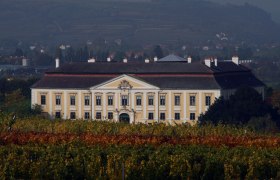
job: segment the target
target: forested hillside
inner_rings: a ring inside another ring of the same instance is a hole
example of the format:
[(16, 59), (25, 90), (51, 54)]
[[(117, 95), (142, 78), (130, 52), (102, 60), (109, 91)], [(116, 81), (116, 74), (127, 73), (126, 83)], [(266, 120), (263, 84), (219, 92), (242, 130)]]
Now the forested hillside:
[(171, 1), (163, 0), (143, 1), (110, 1), (84, 0), (80, 1), (68, 0), (61, 0), (57, 1), (49, 0), (40, 1), (34, 0), (2, 0), (0, 3), (0, 40), (9, 40), (50, 43), (53, 44), (58, 43), (77, 42), (84, 42), (88, 40), (113, 42), (135, 44), (154, 44), (159, 43), (164, 44), (180, 42), (204, 42), (208, 40), (218, 40), (216, 34), (223, 32), (227, 35), (228, 41), (264, 42), (277, 41), (280, 36), (279, 26), (271, 18), (269, 14), (262, 10), (250, 5), (223, 5), (203, 1), (189, 0), (181, 0)]
[(270, 13), (272, 17), (275, 21), (280, 22), (280, 13), (279, 9), (280, 5), (280, 1), (274, 0), (240, 0), (233, 0), (235, 1), (229, 0), (209, 0), (207, 1), (223, 3), (241, 4), (249, 3), (250, 4), (261, 8)]

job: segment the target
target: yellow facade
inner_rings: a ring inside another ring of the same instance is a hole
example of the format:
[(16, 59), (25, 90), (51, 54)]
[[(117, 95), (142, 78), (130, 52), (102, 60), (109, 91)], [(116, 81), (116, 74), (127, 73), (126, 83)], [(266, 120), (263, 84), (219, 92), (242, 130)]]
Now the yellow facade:
[[(170, 124), (179, 124), (188, 122), (192, 124), (196, 123), (199, 115), (207, 110), (208, 106), (206, 106), (206, 96), (211, 96), (211, 105), (220, 95), (220, 89), (199, 90), (179, 89), (174, 90), (162, 89), (159, 88), (136, 79), (129, 76), (124, 75), (89, 89), (39, 89), (32, 89), (32, 104), (37, 104), (41, 105), (41, 96), (46, 95), (46, 104), (42, 105), (43, 111), (49, 114), (51, 118), (55, 118), (59, 111), (62, 119), (70, 119), (71, 115), (75, 114), (75, 119), (85, 119), (86, 113), (93, 120), (108, 120), (109, 113), (113, 116), (113, 120), (117, 122), (126, 119), (130, 123), (153, 123), (158, 122)], [(195, 96), (195, 105), (191, 106), (190, 102), (191, 96)], [(160, 105), (160, 97), (165, 96), (165, 105)], [(160, 113), (165, 113), (165, 120), (160, 120)], [(195, 113), (195, 120), (190, 120), (190, 113)], [(85, 105), (85, 96), (89, 97), (89, 105)], [(57, 96), (60, 96), (60, 105), (56, 105)], [(74, 105), (71, 105), (71, 96), (74, 97), (75, 101)], [(109, 97), (113, 100), (112, 105), (109, 105)], [(137, 97), (141, 99), (139, 101), (141, 105), (137, 105)], [(175, 96), (180, 103), (175, 104)], [(127, 98), (127, 105), (124, 104)], [(152, 101), (151, 105), (149, 105), (149, 101)], [(97, 115), (101, 115), (101, 117), (96, 117)], [(178, 120), (175, 113), (179, 113), (177, 115)]]

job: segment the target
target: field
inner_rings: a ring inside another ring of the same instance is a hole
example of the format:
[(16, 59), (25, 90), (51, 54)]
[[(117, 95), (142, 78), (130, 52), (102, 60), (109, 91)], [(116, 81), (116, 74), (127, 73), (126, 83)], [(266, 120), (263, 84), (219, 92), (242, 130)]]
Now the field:
[(276, 134), (260, 134), (245, 128), (233, 127), (220, 125), (214, 126), (191, 127), (187, 125), (173, 126), (167, 126), (162, 124), (148, 125), (142, 124), (132, 125), (108, 122), (84, 121), (78, 120), (54, 121), (46, 120), (36, 117), (25, 119), (19, 119), (14, 122), (7, 116), (1, 116), (0, 129), (0, 179), (110, 179), (121, 179), (123, 175), (128, 179), (246, 179), (276, 179), (280, 178), (280, 136)]

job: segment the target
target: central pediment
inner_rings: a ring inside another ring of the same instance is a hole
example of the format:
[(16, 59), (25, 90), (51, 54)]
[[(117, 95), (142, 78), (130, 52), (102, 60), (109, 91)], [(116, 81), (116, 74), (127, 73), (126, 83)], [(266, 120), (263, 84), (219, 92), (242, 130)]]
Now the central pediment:
[(147, 89), (152, 90), (150, 89), (156, 90), (154, 89), (159, 89), (159, 87), (155, 86), (140, 79), (140, 78), (127, 75), (123, 74), (125, 75), (122, 75), (107, 81), (98, 85), (92, 87), (89, 89), (118, 89), (122, 90), (137, 89)]

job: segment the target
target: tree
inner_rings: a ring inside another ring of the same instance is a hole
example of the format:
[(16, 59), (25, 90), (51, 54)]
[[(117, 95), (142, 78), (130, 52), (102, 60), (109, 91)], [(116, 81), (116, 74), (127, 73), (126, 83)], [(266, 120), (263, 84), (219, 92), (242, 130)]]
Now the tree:
[(122, 51), (117, 51), (115, 55), (114, 60), (118, 61), (122, 61), (123, 59), (124, 57), (125, 59), (125, 53)]
[(30, 99), (23, 96), (20, 89), (19, 89), (9, 93), (8, 92), (5, 96), (5, 99), (3, 103), (0, 107), (1, 110), (6, 113), (11, 113), (17, 116), (17, 117), (21, 117), (39, 114), (41, 113), (41, 106), (37, 105), (36, 105), (31, 108), (30, 105)]
[(35, 65), (40, 66), (49, 66), (53, 64), (54, 64), (54, 62), (53, 57), (52, 57), (49, 55), (44, 53), (36, 52), (34, 56), (33, 62), (34, 60)]
[(161, 46), (157, 45), (156, 45), (154, 49), (154, 54), (157, 58), (161, 59), (159, 58), (163, 58), (164, 54), (163, 56), (163, 52)]
[(273, 119), (277, 121), (278, 115), (276, 111), (269, 105), (264, 102), (261, 95), (257, 91), (252, 88), (246, 87), (237, 90), (234, 95), (233, 95), (227, 100), (222, 97), (217, 100), (209, 109), (205, 114), (201, 115), (199, 119), (201, 123), (211, 123), (216, 124), (220, 123), (227, 124), (245, 124), (253, 117), (262, 117), (268, 115)]
[(75, 60), (76, 56), (75, 58), (75, 50), (71, 47), (69, 47), (66, 51), (66, 58), (65, 56), (66, 61), (71, 62), (74, 60)]
[(87, 61), (89, 58), (89, 51), (87, 46), (85, 46), (83, 50), (82, 57), (82, 61)]
[(278, 109), (278, 113), (280, 113), (280, 91), (274, 91), (271, 96), (270, 99), (271, 99), (271, 103), (274, 108)]
[(253, 54), (253, 53), (250, 47), (243, 47), (238, 49), (238, 54), (241, 59), (248, 59), (252, 58)]
[(24, 54), (22, 50), (23, 49), (17, 48), (16, 49), (14, 55), (18, 57), (22, 57)]

